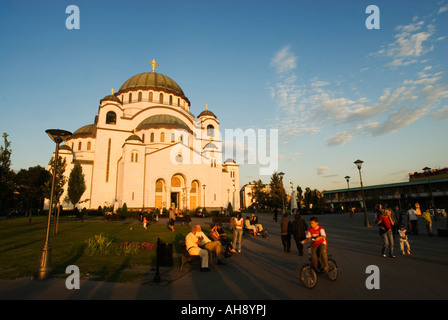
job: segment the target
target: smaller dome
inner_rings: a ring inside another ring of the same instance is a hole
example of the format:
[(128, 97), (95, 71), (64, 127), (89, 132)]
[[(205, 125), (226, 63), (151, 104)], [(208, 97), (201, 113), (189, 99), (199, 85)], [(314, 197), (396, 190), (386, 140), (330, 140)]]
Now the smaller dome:
[(218, 149), (216, 145), (214, 143), (210, 142), (211, 143), (206, 144), (203, 149), (209, 148)]
[(168, 128), (175, 128), (184, 129), (191, 132), (191, 130), (185, 122), (178, 118), (174, 116), (165, 114), (159, 114), (147, 118), (138, 125), (136, 129), (141, 130), (152, 128), (157, 128), (161, 127)]
[(230, 158), (229, 158), (223, 163), (228, 164), (236, 164), (235, 160), (234, 160)]
[(72, 150), (68, 145), (64, 144), (65, 145), (61, 145), (59, 148), (59, 150), (63, 150), (72, 151)]
[(202, 117), (203, 116), (211, 116), (216, 118), (215, 114), (207, 109), (207, 110), (202, 111), (199, 115), (198, 118)]
[(104, 101), (112, 101), (117, 102), (121, 104), (122, 104), (122, 103), (118, 97), (112, 94), (113, 95), (109, 95), (100, 100), (100, 104), (101, 103)]
[(96, 137), (97, 127), (95, 124), (91, 124), (82, 127), (75, 131), (70, 138), (71, 139), (77, 138), (92, 137)]
[(134, 134), (130, 136), (125, 140), (127, 141), (132, 140), (136, 140), (142, 142), (141, 138), (138, 136)]

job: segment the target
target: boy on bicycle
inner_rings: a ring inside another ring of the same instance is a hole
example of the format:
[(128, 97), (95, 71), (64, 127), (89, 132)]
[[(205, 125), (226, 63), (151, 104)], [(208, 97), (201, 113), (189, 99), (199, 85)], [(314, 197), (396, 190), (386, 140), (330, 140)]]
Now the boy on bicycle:
[(312, 258), (315, 266), (318, 266), (318, 257), (322, 258), (323, 268), (324, 273), (329, 271), (328, 263), (327, 250), (327, 243), (325, 230), (320, 226), (316, 217), (312, 217), (310, 220), (311, 229), (310, 227), (306, 234), (306, 239), (301, 242), (304, 243), (312, 240)]

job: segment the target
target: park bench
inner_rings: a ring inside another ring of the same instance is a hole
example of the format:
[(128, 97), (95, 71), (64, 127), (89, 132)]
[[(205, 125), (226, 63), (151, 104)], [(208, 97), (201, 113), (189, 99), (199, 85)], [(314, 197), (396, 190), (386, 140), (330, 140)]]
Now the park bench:
[(182, 249), (181, 264), (181, 272), (183, 268), (183, 266), (186, 262), (190, 262), (190, 263), (194, 260), (200, 260), (200, 256), (198, 255), (190, 255), (186, 247), (186, 245), (185, 241), (181, 241), (183, 240), (179, 241), (180, 244)]
[(217, 223), (226, 223), (230, 224), (230, 219), (233, 217), (228, 216), (226, 217), (213, 217), (212, 219), (212, 223), (216, 224)]

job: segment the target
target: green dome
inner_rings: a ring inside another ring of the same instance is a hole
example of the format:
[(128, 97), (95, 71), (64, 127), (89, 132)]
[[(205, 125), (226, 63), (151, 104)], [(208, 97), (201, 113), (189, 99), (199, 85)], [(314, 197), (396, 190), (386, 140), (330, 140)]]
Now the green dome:
[(145, 89), (162, 90), (167, 92), (172, 93), (185, 97), (183, 91), (177, 83), (169, 77), (159, 73), (153, 72), (145, 72), (136, 75), (130, 78), (123, 84), (119, 90), (119, 92), (140, 89)]
[(149, 117), (140, 123), (136, 129), (138, 130), (142, 130), (150, 128), (158, 128), (162, 127), (167, 128), (175, 128), (184, 129), (188, 131), (192, 131), (189, 127), (185, 122), (178, 118), (174, 116), (165, 114), (160, 114)]
[(91, 124), (82, 127), (75, 131), (70, 138), (70, 139), (82, 137), (96, 137), (97, 127), (95, 124)]

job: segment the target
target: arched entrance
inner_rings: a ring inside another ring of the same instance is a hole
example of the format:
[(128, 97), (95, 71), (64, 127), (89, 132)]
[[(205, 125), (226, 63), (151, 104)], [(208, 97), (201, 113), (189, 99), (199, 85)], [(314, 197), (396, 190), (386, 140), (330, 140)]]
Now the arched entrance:
[(163, 179), (159, 179), (156, 181), (155, 192), (155, 208), (157, 208), (161, 210), (164, 206), (164, 201), (163, 199), (164, 197), (165, 183)]
[(185, 178), (180, 174), (175, 174), (171, 179), (170, 205), (170, 208), (174, 208), (180, 210), (185, 208), (186, 206), (186, 199), (185, 192), (186, 194), (185, 185)]
[(199, 183), (197, 180), (193, 180), (195, 181), (192, 181), (190, 191), (190, 210), (194, 210), (198, 207), (199, 203)]

